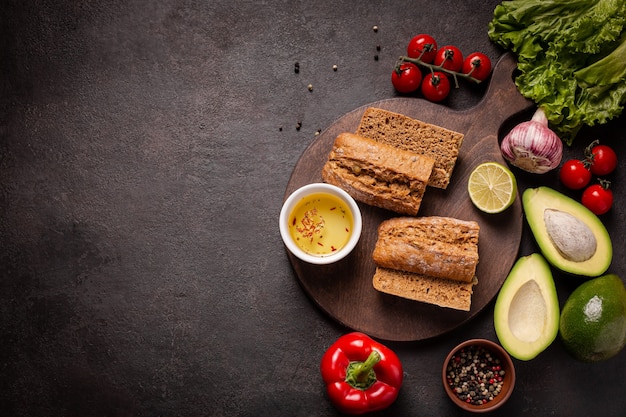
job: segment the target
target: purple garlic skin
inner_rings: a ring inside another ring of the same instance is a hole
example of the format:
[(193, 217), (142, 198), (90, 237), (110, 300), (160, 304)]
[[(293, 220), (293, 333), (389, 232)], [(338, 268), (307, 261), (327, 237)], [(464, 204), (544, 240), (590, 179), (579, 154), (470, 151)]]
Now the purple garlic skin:
[(523, 170), (531, 173), (542, 174), (559, 167), (562, 158), (563, 148), (562, 140), (549, 128), (547, 119), (542, 109), (538, 108), (530, 121), (523, 122), (514, 127), (505, 137), (501, 144), (501, 151), (504, 158), (513, 165)]

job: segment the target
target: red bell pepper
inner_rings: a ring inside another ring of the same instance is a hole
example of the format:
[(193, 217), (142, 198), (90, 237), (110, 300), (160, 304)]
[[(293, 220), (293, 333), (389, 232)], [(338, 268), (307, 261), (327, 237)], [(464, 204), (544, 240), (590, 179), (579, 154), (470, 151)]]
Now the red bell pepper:
[(400, 360), (393, 351), (360, 332), (353, 332), (340, 337), (323, 355), (320, 366), (322, 377), (326, 385), (327, 392), (332, 402), (339, 411), (348, 414), (362, 414), (385, 409), (391, 405), (396, 399), (403, 381), (403, 370)]

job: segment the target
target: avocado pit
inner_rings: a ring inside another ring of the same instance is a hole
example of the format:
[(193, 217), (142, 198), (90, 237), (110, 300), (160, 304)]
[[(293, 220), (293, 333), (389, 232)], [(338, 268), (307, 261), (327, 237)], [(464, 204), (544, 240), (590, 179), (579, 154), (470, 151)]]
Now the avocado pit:
[(544, 220), (547, 232), (552, 242), (562, 256), (567, 259), (574, 262), (583, 262), (593, 257), (597, 249), (597, 241), (593, 232), (586, 224), (576, 217), (566, 212), (554, 209), (546, 209), (544, 212)]

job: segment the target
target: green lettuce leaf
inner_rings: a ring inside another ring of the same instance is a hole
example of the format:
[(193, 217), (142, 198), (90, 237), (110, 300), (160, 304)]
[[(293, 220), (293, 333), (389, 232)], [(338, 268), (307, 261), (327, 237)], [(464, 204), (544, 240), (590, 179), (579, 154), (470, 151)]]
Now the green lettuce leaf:
[(553, 129), (567, 144), (571, 144), (579, 129), (584, 125), (592, 126), (598, 123), (604, 123), (620, 115), (626, 102), (626, 0), (514, 0), (503, 2), (494, 9), (494, 19), (490, 22), (488, 33), (491, 40), (517, 54), (519, 74), (515, 81), (520, 93), (542, 107)]

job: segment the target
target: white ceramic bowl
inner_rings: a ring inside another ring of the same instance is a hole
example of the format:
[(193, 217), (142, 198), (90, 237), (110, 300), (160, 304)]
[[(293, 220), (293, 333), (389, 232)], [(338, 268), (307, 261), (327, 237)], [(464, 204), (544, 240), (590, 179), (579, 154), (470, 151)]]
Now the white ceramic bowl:
[[(362, 227), (362, 220), (361, 213), (357, 204), (353, 198), (345, 191), (335, 186), (324, 183), (313, 183), (304, 186), (296, 190), (287, 198), (282, 207), (280, 214), (279, 221), (280, 232), (284, 243), (289, 251), (301, 260), (313, 264), (329, 264), (341, 260), (353, 250), (360, 238)], [(341, 202), (341, 206), (351, 214), (352, 219), (352, 223), (347, 240), (342, 246), (327, 254), (313, 254), (309, 251), (304, 250), (301, 246), (297, 244), (290, 230), (290, 223), (294, 224), (293, 214), (300, 204), (306, 204), (306, 200), (317, 194), (326, 194), (332, 196)]]

